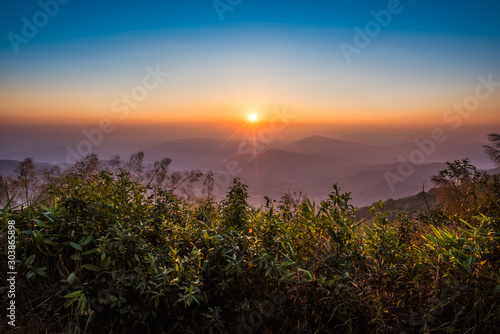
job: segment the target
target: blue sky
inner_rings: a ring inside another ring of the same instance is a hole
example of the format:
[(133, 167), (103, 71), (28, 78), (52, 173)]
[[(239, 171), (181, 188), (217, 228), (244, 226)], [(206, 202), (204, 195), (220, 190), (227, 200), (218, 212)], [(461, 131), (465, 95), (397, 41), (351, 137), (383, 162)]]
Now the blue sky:
[[(72, 0), (61, 6), (60, 13), (45, 27), (35, 42), (51, 42), (125, 33), (133, 31), (142, 32), (192, 27), (222, 26), (229, 30), (231, 25), (256, 24), (304, 26), (303, 28), (332, 27), (349, 29), (356, 25), (361, 25), (370, 19), (370, 10), (386, 9), (388, 1), (348, 1), (290, 0), (286, 1), (268, 0), (244, 0), (231, 11), (225, 12), (224, 21), (220, 21), (212, 0), (184, 1), (159, 0), (137, 1), (120, 1)], [(496, 1), (416, 1), (401, 0), (401, 4), (406, 10), (385, 30), (390, 31), (399, 31), (500, 37), (500, 31), (500, 3)], [(21, 1), (6, 0), (1, 3), (0, 26), (3, 35), (11, 31), (15, 32), (19, 30), (22, 16), (29, 17), (40, 9), (37, 1), (19, 0)], [(2, 48), (10, 46), (8, 40), (4, 37), (1, 44)]]

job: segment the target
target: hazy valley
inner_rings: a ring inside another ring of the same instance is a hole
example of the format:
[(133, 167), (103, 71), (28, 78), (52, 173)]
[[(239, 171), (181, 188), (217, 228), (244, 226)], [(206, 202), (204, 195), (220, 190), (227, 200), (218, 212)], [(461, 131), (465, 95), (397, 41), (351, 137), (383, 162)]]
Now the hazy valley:
[[(481, 147), (488, 141), (467, 144), (451, 141), (437, 144), (433, 153), (425, 156), (425, 161), (404, 166), (398, 157), (408, 158), (413, 152), (422, 150), (413, 142), (405, 142), (394, 145), (372, 145), (315, 135), (291, 142), (274, 142), (266, 143), (245, 139), (189, 138), (150, 142), (128, 145), (95, 147), (93, 152), (97, 154), (104, 164), (115, 154), (119, 154), (125, 162), (133, 152), (144, 151), (146, 163), (150, 163), (167, 157), (171, 159), (170, 172), (197, 169), (203, 172), (213, 170), (216, 186), (217, 198), (222, 199), (231, 184), (233, 178), (238, 177), (249, 187), (250, 203), (257, 205), (264, 204), (264, 195), (278, 201), (287, 192), (305, 195), (319, 202), (331, 190), (334, 183), (338, 183), (344, 191), (352, 192), (352, 203), (358, 206), (365, 206), (379, 200), (394, 199), (415, 194), (431, 188), (430, 177), (446, 167), (446, 161), (469, 158), (471, 163), (486, 171), (492, 169), (493, 165)], [(18, 162), (27, 157), (33, 157), (38, 168), (46, 168), (56, 164), (63, 169), (67, 168), (68, 149), (62, 145), (0, 154), (0, 174), (7, 175), (12, 174)], [(391, 186), (390, 176), (397, 177)], [(202, 186), (200, 182), (197, 188), (198, 194)]]

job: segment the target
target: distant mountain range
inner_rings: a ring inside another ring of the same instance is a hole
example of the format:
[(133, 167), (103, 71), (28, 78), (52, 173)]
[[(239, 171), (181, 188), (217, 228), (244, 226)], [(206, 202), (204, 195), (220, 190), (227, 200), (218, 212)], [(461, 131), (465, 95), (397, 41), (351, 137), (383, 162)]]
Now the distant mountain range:
[(378, 200), (408, 196), (431, 187), (430, 178), (446, 167), (446, 162), (469, 157), (472, 163), (480, 166), (491, 165), (480, 144), (465, 145), (451, 142), (436, 145), (435, 153), (428, 156), (423, 164), (414, 166), (415, 171), (391, 188), (386, 178), (386, 173), (397, 175), (401, 163), (398, 159), (399, 156), (407, 157), (418, 148), (413, 142), (392, 147), (362, 144), (318, 136), (312, 136), (298, 141), (278, 150), (271, 149), (258, 155), (255, 159), (249, 162), (242, 158), (236, 157), (243, 170), (241, 174), (242, 180), (250, 185), (251, 192), (262, 196), (267, 195), (278, 199), (287, 191), (301, 192), (318, 201), (326, 198), (334, 183), (338, 183), (344, 191), (351, 192), (352, 203), (358, 206), (368, 205)]
[[(427, 189), (431, 188), (430, 177), (446, 167), (445, 161), (453, 161), (457, 159), (470, 158), (471, 162), (480, 168), (491, 167), (491, 163), (483, 152), (481, 143), (462, 144), (450, 141), (436, 145), (435, 153), (425, 156), (425, 162), (415, 167), (415, 171), (391, 188), (386, 179), (387, 172), (397, 175), (401, 162), (397, 159), (401, 156), (407, 159), (410, 154), (420, 148), (414, 143), (405, 143), (392, 146), (372, 145), (314, 135), (289, 144), (264, 145), (258, 142), (253, 147), (251, 143), (233, 139), (228, 140), (207, 138), (179, 139), (153, 143), (121, 146), (116, 151), (110, 146), (95, 147), (94, 151), (103, 160), (108, 159), (115, 153), (121, 154), (124, 161), (134, 152), (143, 151), (147, 162), (169, 157), (172, 161), (171, 170), (200, 169), (204, 171), (212, 170), (227, 181), (220, 186), (224, 192), (230, 185), (230, 178), (239, 177), (248, 185), (253, 204), (261, 204), (264, 194), (277, 200), (288, 191), (305, 194), (318, 201), (326, 198), (334, 183), (338, 183), (344, 191), (352, 192), (353, 203), (358, 206), (368, 205), (380, 199), (398, 198), (415, 194), (421, 191), (425, 181)], [(51, 162), (64, 166), (68, 152), (65, 145), (1, 154), (0, 155), (0, 174), (11, 174), (18, 162), (28, 156), (34, 158), (39, 168), (50, 167)]]
[[(4, 175), (8, 176), (13, 174), (15, 170), (15, 168), (19, 165), (20, 161), (16, 160), (4, 160), (0, 159), (0, 175)], [(46, 163), (34, 162), (35, 166), (38, 170), (41, 170), (47, 168), (49, 168), (53, 165)]]

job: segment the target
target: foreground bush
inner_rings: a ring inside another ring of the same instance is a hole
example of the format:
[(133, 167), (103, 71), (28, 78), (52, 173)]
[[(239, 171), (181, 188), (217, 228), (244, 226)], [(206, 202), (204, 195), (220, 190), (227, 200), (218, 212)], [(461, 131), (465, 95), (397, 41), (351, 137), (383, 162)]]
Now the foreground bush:
[[(432, 227), (405, 215), (391, 222), (384, 212), (373, 209), (374, 223), (371, 228), (363, 228), (355, 221), (355, 208), (349, 204), (349, 193), (341, 193), (336, 186), (326, 200), (318, 205), (307, 200), (296, 204), (285, 195), (277, 208), (270, 204), (262, 208), (252, 208), (247, 203), (246, 187), (236, 180), (222, 203), (214, 203), (211, 197), (193, 204), (169, 191), (148, 187), (133, 181), (125, 170), (115, 176), (107, 170), (90, 178), (69, 177), (52, 189), (53, 199), (51, 206), (36, 205), (20, 210), (4, 209), (0, 240), (2, 245), (6, 245), (8, 220), (16, 220), (17, 287), (17, 326), (14, 330), (6, 324), (2, 329), (19, 333), (60, 332), (87, 333), (400, 333), (495, 333), (500, 331), (500, 226), (498, 220), (481, 215), (463, 223), (461, 228), (454, 225)], [(0, 267), (6, 268), (6, 252), (2, 247)], [(0, 292), (3, 304), (7, 302), (6, 286)], [(6, 319), (6, 306), (2, 306), (2, 318)], [(5, 283), (4, 269), (0, 274)]]

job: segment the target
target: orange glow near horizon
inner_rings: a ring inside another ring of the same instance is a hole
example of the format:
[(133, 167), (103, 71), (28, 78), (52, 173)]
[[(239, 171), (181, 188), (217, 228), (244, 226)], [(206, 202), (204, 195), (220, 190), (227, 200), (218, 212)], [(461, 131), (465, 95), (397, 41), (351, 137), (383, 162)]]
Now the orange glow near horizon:
[[(212, 91), (212, 86), (218, 86), (218, 82), (203, 89), (207, 91), (196, 92), (174, 84), (148, 93), (147, 98), (134, 102), (132, 108), (120, 100), (119, 108), (113, 108), (113, 103), (124, 94), (131, 95), (136, 79), (124, 85), (123, 91), (116, 89), (112, 90), (83, 84), (66, 88), (53, 83), (28, 87), (0, 85), (0, 117), (3, 124), (92, 124), (106, 118), (118, 125), (154, 125), (167, 123), (218, 122), (235, 125), (247, 122), (264, 124), (272, 120), (271, 110), (274, 106), (285, 107), (295, 115), (293, 122), (298, 123), (401, 126), (405, 125), (424, 126), (437, 126), (444, 123), (443, 114), (456, 103), (461, 103), (474, 88), (475, 82), (464, 89), (449, 90), (442, 93), (430, 93), (428, 88), (417, 91), (387, 92), (378, 91), (360, 90), (346, 91), (351, 83), (347, 82), (345, 88), (341, 85), (335, 86), (321, 92), (309, 91), (297, 95), (296, 87), (290, 88), (290, 93), (261, 90), (251, 87), (250, 92), (245, 92), (246, 87), (244, 83), (235, 82), (233, 87), (221, 86), (220, 91)], [(465, 123), (469, 125), (488, 125), (499, 122), (498, 109), (500, 105), (500, 96), (496, 93), (487, 100), (482, 101), (478, 109), (467, 118)], [(281, 87), (279, 81), (275, 87)]]
[[(116, 125), (153, 125), (173, 123), (214, 122), (237, 125), (245, 122), (265, 124), (273, 120), (272, 107), (285, 108), (295, 115), (293, 123), (318, 124), (327, 124), (403, 126), (407, 125), (420, 126), (438, 126), (445, 123), (442, 115), (454, 105), (451, 98), (425, 103), (416, 103), (409, 105), (402, 103), (388, 106), (384, 103), (356, 103), (341, 101), (334, 104), (291, 101), (287, 104), (284, 98), (276, 98), (277, 104), (265, 103), (266, 99), (248, 99), (235, 100), (228, 98), (221, 101), (209, 100), (182, 101), (154, 96), (140, 103), (136, 107), (112, 110), (109, 99), (81, 94), (56, 98), (52, 95), (34, 95), (29, 100), (25, 94), (12, 95), (0, 93), (1, 104), (0, 109), (0, 116), (4, 125), (13, 124), (65, 125), (92, 124), (108, 118)], [(498, 106), (500, 106), (500, 99), (494, 95), (490, 100), (482, 101), (478, 109), (464, 119), (464, 124), (475, 126), (488, 125), (499, 122)], [(464, 97), (457, 97), (455, 101), (461, 102)]]

